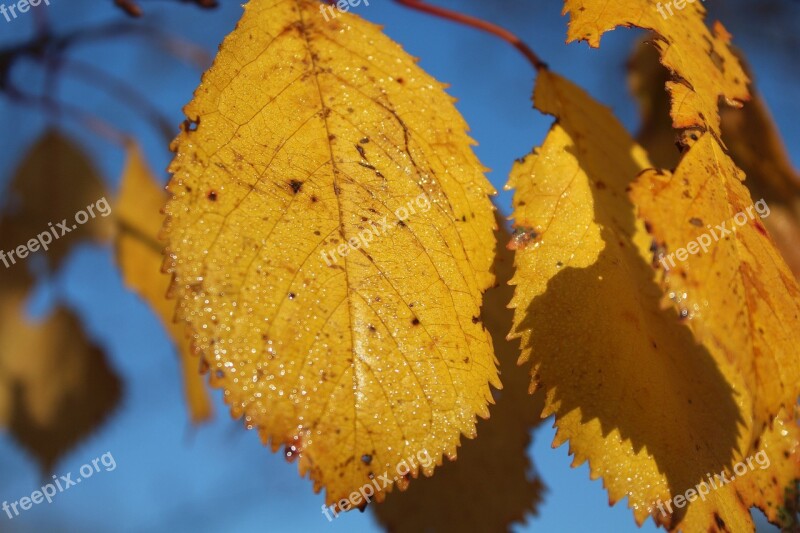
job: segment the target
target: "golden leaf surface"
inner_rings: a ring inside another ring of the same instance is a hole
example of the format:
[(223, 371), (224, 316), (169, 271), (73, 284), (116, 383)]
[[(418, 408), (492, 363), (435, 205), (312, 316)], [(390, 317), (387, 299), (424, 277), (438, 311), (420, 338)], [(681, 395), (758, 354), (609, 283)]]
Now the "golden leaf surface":
[(528, 395), (530, 379), (527, 369), (516, 364), (519, 356), (519, 343), (505, 338), (512, 324), (513, 312), (507, 306), (513, 294), (513, 287), (508, 284), (513, 272), (513, 253), (505, 247), (511, 235), (503, 228), (496, 233), (499, 241), (495, 266), (497, 285), (486, 292), (482, 312), (483, 322), (491, 333), (501, 372), (503, 389), (495, 393), (496, 404), (490, 407), (490, 419), (479, 421), (477, 426), (478, 438), (465, 442), (458, 452), (457, 460), (443, 465), (433, 477), (420, 480), (410, 486), (408, 490), (391, 494), (382, 505), (375, 507), (376, 516), (385, 529), (395, 533), (427, 531), (510, 531), (512, 524), (523, 522), (529, 515), (536, 515), (546, 489), (529, 458), (530, 434), (532, 429), (541, 422), (539, 415), (543, 409), (543, 394)]
[(387, 471), (392, 482), (375, 496), (379, 502), (395, 483), (403, 488), (418, 471), (392, 478), (401, 462), (425, 452), (436, 460), (422, 470), (429, 476), (443, 454), (454, 457), (461, 435), (475, 436), (476, 415), (486, 416), (491, 384), (500, 387), (490, 337), (480, 321), (481, 293), (493, 284), (494, 214), (488, 196), (494, 192), (472, 150), (465, 123), (441, 85), (415, 65), (415, 61), (373, 25), (347, 13), (326, 21), (319, 2), (254, 0), (246, 5), (243, 19), (221, 46), (220, 52), (185, 111), (191, 121), (176, 141), (165, 232), (178, 318), (193, 327), (195, 347), (211, 366), (212, 384), (223, 388), (234, 416), (242, 416), (276, 450), (284, 445), (287, 458), (299, 458), (300, 472), (311, 476), (316, 490), (326, 487), (328, 503), (337, 502)]
[(57, 460), (105, 421), (120, 402), (122, 385), (114, 369), (110, 367), (102, 351), (86, 336), (78, 319), (70, 310), (60, 308), (41, 322), (35, 322), (26, 317), (25, 302), (25, 291), (13, 289), (0, 293), (0, 421), (21, 445), (38, 460), (44, 475), (48, 476)]
[[(707, 498), (662, 513), (658, 506), (702, 482), (709, 472), (729, 471), (748, 454), (752, 426), (752, 397), (740, 370), (712, 347), (700, 345), (672, 308), (662, 308), (662, 294), (651, 265), (651, 240), (626, 192), (635, 175), (650, 165), (645, 154), (610, 112), (575, 86), (550, 72), (539, 73), (534, 99), (537, 108), (558, 118), (541, 147), (513, 167), (508, 187), (514, 187), (514, 234), (510, 246), (515, 249), (514, 328), (510, 337), (521, 339), (522, 360), (532, 360), (532, 389), (543, 389), (547, 397), (543, 416), (556, 415), (556, 447), (568, 441), (575, 466), (588, 460), (592, 480), (602, 476), (612, 504), (626, 497), (639, 525), (649, 516), (672, 531), (683, 528), (690, 516), (698, 531), (719, 528), (717, 517), (730, 524), (751, 524), (748, 505), (769, 506), (756, 487), (737, 489), (749, 505), (738, 504), (734, 486), (720, 488)], [(797, 456), (778, 454), (772, 461), (781, 472), (795, 471)]]
[(199, 361), (192, 353), (189, 339), (184, 331), (185, 327), (174, 322), (174, 304), (166, 298), (170, 280), (169, 276), (160, 272), (162, 261), (162, 245), (157, 239), (163, 220), (160, 211), (168, 196), (158, 183), (153, 173), (146, 163), (138, 146), (132, 145), (128, 147), (128, 156), (115, 209), (117, 218), (118, 230), (115, 243), (118, 262), (126, 285), (139, 294), (152, 308), (166, 328), (174, 343), (180, 359), (184, 390), (190, 418), (195, 424), (210, 419), (213, 415), (211, 401), (204, 378), (199, 371)]
[(640, 175), (632, 187), (631, 195), (658, 245), (657, 264), (665, 274), (664, 281), (669, 295), (681, 310), (699, 341), (712, 346), (740, 368), (754, 397), (756, 425), (752, 437), (759, 437), (764, 424), (769, 424), (782, 408), (790, 409), (796, 404), (800, 388), (800, 361), (797, 356), (800, 343), (800, 290), (795, 279), (768, 235), (761, 219), (769, 214), (769, 206), (762, 200), (753, 201), (743, 183), (744, 176), (717, 141), (709, 134), (703, 134), (685, 153), (675, 172), (649, 170)]
[(750, 97), (747, 88), (748, 78), (729, 46), (731, 36), (719, 22), (714, 25), (713, 33), (704, 23), (705, 9), (701, 2), (683, 3), (684, 9), (658, 10), (662, 4), (646, 0), (623, 0), (612, 2), (605, 0), (565, 0), (564, 13), (570, 13), (568, 40), (585, 40), (593, 47), (598, 47), (602, 34), (619, 26), (634, 26), (654, 31), (656, 35), (653, 42), (661, 56), (661, 62), (670, 70), (673, 79), (666, 84), (671, 97), (673, 127), (708, 129), (719, 137), (720, 122), (718, 102), (721, 97), (730, 105), (737, 106)]

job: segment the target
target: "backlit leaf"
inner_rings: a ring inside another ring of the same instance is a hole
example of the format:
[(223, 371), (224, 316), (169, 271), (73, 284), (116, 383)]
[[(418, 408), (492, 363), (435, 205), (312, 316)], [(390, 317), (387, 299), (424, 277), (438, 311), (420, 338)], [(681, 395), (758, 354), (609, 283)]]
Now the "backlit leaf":
[[(800, 182), (800, 176), (792, 165), (775, 124), (763, 99), (751, 85), (752, 99), (740, 109), (721, 108), (721, 119), (723, 139), (733, 160), (748, 176), (744, 183), (750, 191), (752, 198), (765, 200), (770, 208), (770, 215), (761, 220), (796, 278), (800, 279)], [(629, 63), (630, 72), (629, 81), (639, 103), (642, 125), (636, 139), (647, 151), (655, 165), (662, 168), (675, 168), (680, 158), (680, 153), (675, 147), (676, 132), (672, 129), (669, 114), (669, 101), (663, 89), (669, 74), (658, 62), (658, 52), (652, 47), (641, 42)]]
[[(588, 460), (591, 478), (602, 477), (612, 504), (626, 497), (638, 524), (649, 516), (673, 531), (684, 527), (691, 516), (692, 531), (721, 530), (720, 521), (752, 529), (748, 506), (784, 502), (762, 498), (760, 490), (768, 484), (724, 486), (705, 499), (663, 514), (658, 506), (702, 482), (709, 472), (729, 471), (751, 451), (749, 436), (754, 433), (752, 399), (742, 371), (713, 345), (698, 345), (691, 331), (671, 307), (661, 306), (662, 294), (651, 265), (651, 240), (626, 191), (636, 175), (650, 165), (645, 154), (609, 111), (575, 86), (550, 72), (539, 73), (534, 99), (538, 109), (558, 117), (542, 146), (513, 167), (508, 186), (514, 187), (514, 234), (510, 246), (515, 249), (514, 338), (520, 337), (524, 360), (533, 360), (533, 389), (543, 389), (547, 397), (543, 416), (555, 415), (557, 430), (554, 447), (569, 441), (574, 467)], [(771, 458), (780, 479), (769, 489), (785, 483), (789, 472), (796, 471), (797, 455), (779, 453)], [(771, 445), (794, 452), (793, 439)], [(730, 505), (740, 497), (749, 503)]]
[(782, 407), (790, 409), (796, 404), (800, 388), (800, 361), (797, 356), (800, 343), (800, 290), (795, 279), (767, 234), (761, 218), (768, 215), (769, 206), (760, 199), (755, 205), (743, 183), (744, 176), (717, 141), (709, 134), (704, 134), (689, 149), (674, 172), (649, 170), (640, 175), (630, 193), (658, 244), (658, 266), (664, 273), (664, 282), (672, 298), (700, 341), (721, 351), (726, 358), (739, 366), (753, 395), (756, 421), (752, 438), (756, 438)]
[(116, 240), (117, 258), (126, 284), (140, 295), (152, 307), (168, 330), (180, 357), (185, 394), (190, 417), (196, 424), (212, 417), (211, 402), (205, 382), (199, 371), (199, 361), (192, 353), (189, 340), (184, 331), (185, 327), (174, 322), (174, 304), (166, 298), (170, 277), (160, 272), (163, 245), (157, 239), (163, 220), (160, 210), (168, 197), (147, 165), (138, 147), (131, 145), (128, 149), (128, 159), (123, 177), (115, 211), (119, 228)]
[[(190, 121), (176, 141), (165, 234), (169, 241), (167, 268), (173, 275), (172, 293), (178, 298), (178, 318), (193, 327), (195, 348), (210, 363), (212, 383), (223, 388), (232, 411), (276, 450), (282, 448), (313, 481), (316, 490), (326, 486), (328, 503), (337, 501), (425, 450), (440, 465), (442, 453), (453, 458), (461, 435), (475, 436), (476, 415), (486, 416), (491, 384), (499, 386), (490, 337), (479, 320), (482, 292), (493, 284), (494, 220), (489, 195), (494, 193), (471, 149), (465, 124), (441, 85), (416, 66), (414, 61), (374, 26), (349, 13), (326, 21), (319, 2), (254, 0), (246, 5), (243, 18), (221, 47), (220, 52), (185, 112)], [(418, 469), (393, 481), (403, 488)], [(375, 495), (380, 501), (391, 486)], [(423, 469), (429, 476), (435, 464)]]

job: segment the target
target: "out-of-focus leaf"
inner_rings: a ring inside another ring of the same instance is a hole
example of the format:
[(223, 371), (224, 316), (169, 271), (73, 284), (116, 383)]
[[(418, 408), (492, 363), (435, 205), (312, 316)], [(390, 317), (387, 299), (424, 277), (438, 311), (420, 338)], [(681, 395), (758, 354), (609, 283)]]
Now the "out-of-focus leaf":
[[(328, 503), (338, 502), (386, 471), (391, 474), (406, 460), (425, 450), (435, 461), (420, 470), (429, 476), (443, 455), (454, 457), (461, 435), (474, 436), (477, 415), (487, 416), (491, 385), (500, 387), (490, 337), (480, 322), (481, 293), (493, 284), (494, 212), (488, 197), (493, 191), (471, 149), (464, 122), (441, 85), (415, 65), (415, 61), (371, 24), (349, 13), (325, 20), (319, 2), (254, 0), (246, 5), (244, 17), (220, 48), (220, 53), (185, 111), (190, 121), (176, 141), (165, 232), (169, 240), (166, 267), (173, 275), (178, 317), (193, 328), (195, 349), (210, 363), (212, 383), (223, 388), (233, 413), (289, 458), (299, 458), (299, 470), (312, 478), (316, 490), (326, 487)], [(402, 489), (420, 471), (415, 468), (376, 494), (378, 501), (397, 483)]]
[(211, 401), (202, 376), (199, 371), (199, 360), (192, 354), (190, 344), (183, 327), (173, 322), (174, 306), (166, 297), (170, 277), (159, 272), (162, 261), (161, 244), (156, 240), (163, 220), (160, 211), (168, 196), (158, 184), (152, 172), (147, 166), (138, 147), (130, 146), (116, 209), (119, 227), (116, 243), (118, 259), (126, 284), (138, 293), (154, 310), (170, 333), (180, 357), (187, 404), (192, 422), (199, 423), (209, 419), (213, 416)]
[(565, 0), (564, 12), (570, 14), (568, 40), (585, 40), (593, 47), (598, 47), (602, 34), (619, 26), (634, 26), (654, 31), (656, 35), (653, 41), (661, 56), (661, 61), (672, 74), (672, 80), (666, 84), (671, 97), (673, 127), (709, 129), (719, 136), (719, 124), (718, 99), (723, 98), (731, 105), (737, 106), (749, 98), (747, 87), (748, 78), (728, 45), (731, 37), (720, 23), (715, 23), (713, 34), (704, 23), (705, 9), (701, 2), (687, 3), (684, 9), (673, 8), (671, 15), (663, 15), (658, 9), (662, 4), (646, 0)]
[[(102, 179), (83, 150), (66, 136), (55, 130), (50, 130), (41, 137), (24, 158), (5, 194), (6, 200), (0, 220), (0, 249), (7, 252), (27, 243), (41, 233), (51, 233), (51, 227), (60, 238), (53, 237), (47, 251), (40, 249), (34, 254), (43, 256), (50, 269), (56, 269), (72, 247), (83, 239), (90, 238), (101, 240), (107, 239), (112, 233), (111, 217), (105, 217), (95, 208), (96, 216), (84, 224), (78, 224), (74, 216), (107, 195)], [(31, 258), (30, 254), (26, 259), (18, 260), (9, 269), (27, 270), (23, 263)], [(57, 225), (66, 219), (66, 233)], [(0, 265), (0, 276), (5, 275), (4, 265)]]
[[(662, 294), (650, 264), (651, 240), (626, 192), (632, 179), (650, 165), (644, 152), (609, 112), (572, 84), (551, 73), (539, 73), (534, 101), (538, 109), (558, 117), (542, 146), (513, 167), (509, 185), (514, 188), (515, 232), (510, 245), (515, 251), (514, 337), (521, 337), (523, 358), (533, 360), (533, 386), (546, 392), (545, 416), (555, 414), (558, 431), (553, 445), (569, 443), (575, 466), (588, 460), (592, 478), (602, 477), (612, 504), (627, 496), (638, 524), (649, 516), (672, 531), (683, 528), (690, 518), (695, 531), (720, 529), (720, 520), (733, 525), (731, 531), (753, 529), (748, 509), (737, 501), (742, 498), (765, 509), (772, 500), (762, 497), (759, 486), (725, 486), (705, 499), (663, 514), (658, 506), (702, 482), (709, 472), (729, 471), (751, 451), (749, 436), (754, 433), (751, 391), (746, 387), (745, 372), (712, 343), (700, 346), (672, 308), (661, 308)], [(784, 474), (795, 468), (797, 456), (780, 454), (772, 460), (785, 482)], [(794, 449), (791, 437), (781, 445)]]
[(138, 146), (132, 145), (128, 149), (128, 158), (115, 208), (118, 224), (116, 243), (117, 257), (125, 283), (145, 300), (159, 317), (172, 338), (180, 358), (185, 394), (191, 420), (195, 423), (206, 421), (213, 416), (211, 400), (204, 379), (199, 370), (199, 360), (192, 353), (189, 339), (185, 333), (185, 327), (174, 322), (174, 304), (166, 298), (170, 280), (169, 276), (160, 272), (162, 260), (162, 245), (157, 239), (163, 220), (160, 211), (167, 199), (167, 194), (157, 183), (156, 179), (143, 157)]
[(121, 381), (106, 360), (103, 352), (86, 337), (78, 319), (71, 311), (60, 308), (41, 323), (32, 322), (24, 315), (25, 292), (17, 290), (4, 292), (0, 297), (0, 420), (17, 441), (38, 460), (44, 474), (48, 474), (60, 457), (104, 422), (119, 403), (121, 395)]
[(543, 409), (543, 394), (528, 395), (530, 380), (528, 370), (517, 365), (519, 342), (506, 340), (506, 335), (512, 325), (513, 311), (507, 308), (514, 290), (508, 283), (513, 272), (513, 254), (504, 246), (510, 236), (504, 229), (497, 233), (500, 242), (495, 263), (498, 285), (486, 292), (482, 314), (483, 322), (491, 334), (500, 366), (503, 390), (496, 393), (496, 404), (490, 407), (490, 419), (479, 421), (477, 428), (478, 438), (464, 442), (458, 451), (457, 461), (442, 466), (435, 475), (412, 484), (407, 491), (392, 494), (375, 511), (381, 523), (393, 533), (427, 531), (505, 531), (513, 523), (521, 521), (530, 513), (535, 514), (545, 488), (529, 461), (530, 432), (540, 421), (539, 414)]
[(677, 133), (673, 128), (670, 116), (670, 102), (665, 87), (669, 80), (668, 70), (660, 64), (658, 51), (646, 41), (642, 41), (636, 47), (628, 63), (628, 80), (629, 86), (638, 103), (641, 120), (641, 126), (636, 136), (636, 140), (646, 151), (653, 165), (658, 168), (675, 168), (680, 158), (680, 151), (677, 145), (678, 138)]

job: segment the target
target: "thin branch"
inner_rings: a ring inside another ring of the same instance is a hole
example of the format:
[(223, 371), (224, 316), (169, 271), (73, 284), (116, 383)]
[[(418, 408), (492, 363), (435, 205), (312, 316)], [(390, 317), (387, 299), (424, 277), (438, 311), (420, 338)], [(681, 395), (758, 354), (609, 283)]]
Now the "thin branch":
[(22, 93), (14, 87), (7, 84), (5, 88), (5, 92), (11, 100), (43, 111), (55, 116), (66, 116), (80, 123), (87, 129), (99, 136), (123, 147), (128, 145), (130, 137), (107, 122), (92, 115), (77, 107), (54, 100), (47, 96), (34, 96)]
[(508, 42), (524, 55), (537, 71), (543, 70), (547, 70), (547, 66), (529, 46), (513, 33), (499, 26), (477, 18), (447, 9), (427, 4), (422, 0), (395, 0), (397, 3), (410, 8), (479, 29), (496, 36)]
[(142, 112), (165, 139), (167, 143), (171, 142), (177, 133), (176, 128), (171, 121), (166, 117), (146, 98), (127, 84), (115, 78), (101, 69), (87, 63), (73, 59), (61, 58), (61, 67), (83, 78), (91, 85), (105, 91), (109, 94), (121, 100), (127, 101), (128, 105), (134, 110)]

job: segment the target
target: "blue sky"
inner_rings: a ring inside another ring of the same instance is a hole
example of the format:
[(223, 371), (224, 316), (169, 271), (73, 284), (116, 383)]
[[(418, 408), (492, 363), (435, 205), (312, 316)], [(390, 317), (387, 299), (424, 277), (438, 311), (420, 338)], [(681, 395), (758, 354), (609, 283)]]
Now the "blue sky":
[[(9, 522), (0, 514), (0, 530), (17, 531), (379, 531), (372, 513), (350, 513), (329, 524), (320, 513), (323, 496), (313, 494), (310, 481), (298, 477), (296, 467), (261, 446), (258, 437), (230, 419), (217, 396), (217, 417), (213, 423), (196, 429), (188, 425), (176, 359), (160, 324), (141, 301), (123, 288), (110, 247), (82, 244), (55, 278), (39, 284), (31, 301), (31, 312), (45, 314), (55, 301), (63, 301), (79, 313), (92, 337), (108, 351), (109, 359), (126, 384), (123, 402), (108, 423), (69, 453), (56, 467), (56, 474), (76, 471), (82, 464), (110, 450), (119, 466), (112, 472), (100, 472), (79, 486)], [(478, 144), (476, 151), (497, 190), (502, 190), (512, 163), (542, 141), (552, 120), (531, 109), (533, 71), (523, 58), (506, 44), (473, 30), (412, 12), (384, 0), (356, 8), (355, 12), (381, 25), (436, 78), (449, 84)], [(613, 110), (632, 132), (637, 126), (636, 108), (627, 90), (624, 63), (640, 33), (621, 29), (605, 35), (599, 51), (582, 44), (565, 45), (566, 23), (559, 1), (506, 0), (497, 2), (439, 2), (503, 24), (522, 36), (556, 70), (584, 87)], [(538, 515), (515, 531), (632, 531), (637, 528), (623, 502), (611, 509), (600, 481), (590, 481), (586, 466), (571, 470), (566, 445), (553, 451), (551, 420), (536, 429), (530, 455), (549, 489)], [(196, 68), (154, 54), (154, 47), (143, 39), (120, 39), (79, 48), (74, 55), (136, 85), (176, 126), (184, 119), (181, 110), (200, 79)], [(797, 95), (798, 77), (766, 46), (771, 28), (752, 29), (734, 41), (745, 50), (795, 163), (800, 162), (800, 128)], [(212, 52), (242, 13), (237, 3), (223, 0), (221, 9), (211, 12), (166, 2), (141, 2), (154, 21)], [(63, 80), (59, 97), (74, 103), (91, 101), (93, 108), (140, 139), (151, 167), (164, 170), (171, 156), (146, 120), (101, 92), (74, 81)], [(25, 151), (49, 123), (41, 114), (0, 101), (0, 147), (0, 183), (6, 183)], [(37, 467), (7, 434), (0, 434), (0, 500), (16, 500), (41, 486)], [(121, 17), (108, 0), (52, 0), (47, 12), (60, 32)], [(86, 147), (112, 190), (116, 190), (123, 160), (123, 151), (67, 122), (62, 125)], [(0, 18), (0, 46), (27, 38), (33, 30), (33, 18), (30, 13), (9, 24)], [(27, 90), (38, 91), (43, 78), (35, 67), (22, 65), (16, 74)], [(506, 214), (509, 210), (511, 193), (501, 192), (496, 201)], [(641, 530), (656, 530), (649, 522)]]

